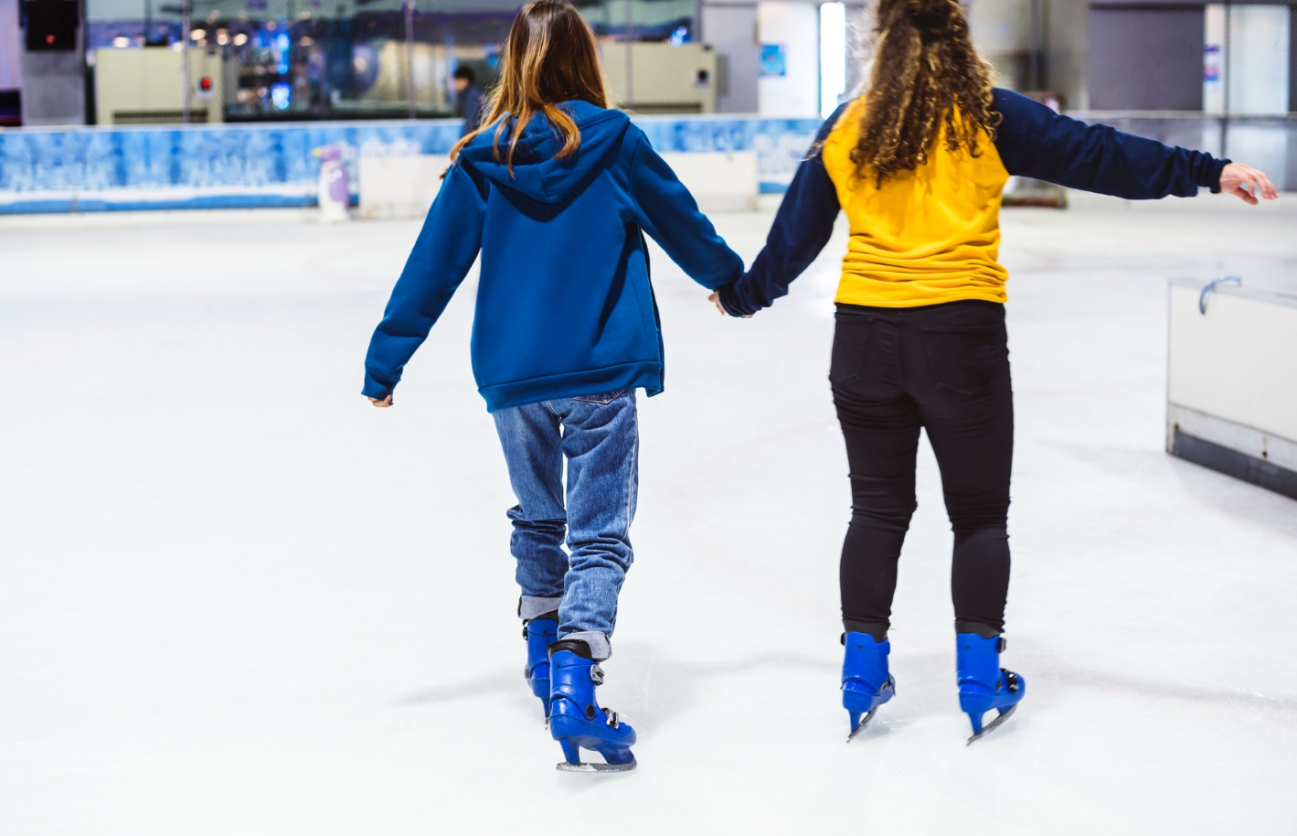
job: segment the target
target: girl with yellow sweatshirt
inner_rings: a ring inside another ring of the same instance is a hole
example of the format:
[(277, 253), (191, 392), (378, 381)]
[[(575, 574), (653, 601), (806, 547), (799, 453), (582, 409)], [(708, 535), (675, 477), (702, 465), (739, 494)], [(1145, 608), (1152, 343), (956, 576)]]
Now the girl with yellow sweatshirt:
[[(826, 122), (783, 202), (764, 249), (746, 275), (711, 296), (725, 314), (749, 317), (778, 299), (827, 244), (839, 211), (848, 214), (850, 236), (839, 287), (830, 380), (850, 464), (854, 511), (842, 551), (840, 574), (845, 653), (841, 691), (854, 736), (895, 692), (887, 635), (901, 547), (915, 506), (915, 466), (920, 429), (925, 428), (940, 467), (946, 505), (955, 535), (952, 574), (960, 703), (976, 738), (1008, 717), (1025, 694), (1024, 678), (999, 666), (1010, 565), (1007, 528), (1014, 420), (1004, 309), (1007, 272), (998, 260), (999, 210), (1005, 181), (1013, 174), (1129, 199), (1196, 196), (1202, 188), (1232, 193), (1251, 204), (1278, 196), (1267, 176), (1247, 166), (1066, 118), (1022, 95), (991, 86), (992, 71), (972, 47), (963, 10), (955, 0), (879, 0), (876, 54), (868, 92), (840, 107)], [(998, 716), (983, 728), (983, 716), (993, 709)]]

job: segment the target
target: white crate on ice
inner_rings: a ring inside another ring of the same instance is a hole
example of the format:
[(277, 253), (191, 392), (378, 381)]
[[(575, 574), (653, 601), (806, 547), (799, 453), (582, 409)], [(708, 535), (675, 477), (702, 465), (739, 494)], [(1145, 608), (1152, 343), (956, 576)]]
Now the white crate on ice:
[(1167, 450), (1173, 454), (1297, 499), (1297, 294), (1255, 289), (1233, 283), (1219, 283), (1203, 297), (1203, 281), (1172, 280), (1169, 291)]

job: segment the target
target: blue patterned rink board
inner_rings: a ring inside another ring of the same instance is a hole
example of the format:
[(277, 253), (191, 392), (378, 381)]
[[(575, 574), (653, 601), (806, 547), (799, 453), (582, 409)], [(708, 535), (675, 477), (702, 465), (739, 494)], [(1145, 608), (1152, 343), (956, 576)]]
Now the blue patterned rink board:
[[(313, 150), (328, 144), (342, 144), (354, 195), (357, 187), (356, 162), (360, 157), (448, 153), (461, 132), (459, 120), (165, 127), (33, 129), (0, 131), (0, 214), (118, 211), (146, 209), (299, 207), (315, 205), (319, 162)], [(640, 117), (635, 120), (660, 152), (757, 151), (761, 193), (783, 193), (820, 124), (817, 120), (703, 117)]]

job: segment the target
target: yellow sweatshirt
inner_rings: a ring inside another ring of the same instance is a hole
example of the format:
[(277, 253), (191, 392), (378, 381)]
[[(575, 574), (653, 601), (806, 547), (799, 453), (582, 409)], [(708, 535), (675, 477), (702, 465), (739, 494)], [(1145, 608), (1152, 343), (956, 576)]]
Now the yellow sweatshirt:
[(944, 135), (936, 137), (924, 166), (892, 175), (878, 188), (875, 178), (858, 176), (849, 154), (857, 141), (863, 98), (845, 105), (825, 123), (807, 160), (801, 164), (772, 226), (765, 247), (740, 280), (720, 289), (721, 303), (733, 315), (752, 315), (788, 292), (789, 284), (814, 261), (831, 236), (837, 213), (845, 210), (850, 223), (850, 238), (837, 297), (838, 303), (885, 307), (915, 307), (964, 300), (1006, 301), (1007, 270), (997, 261), (1000, 238), (998, 217), (1003, 188), (1010, 175), (1021, 175), (1070, 187), (1132, 199), (1196, 196), (1201, 188), (1219, 189), (1219, 177), (1227, 160), (1073, 120), (1019, 94), (995, 88), (992, 108), (1003, 117), (993, 140), (984, 133), (979, 137), (978, 156), (946, 150)]
[(836, 301), (849, 304), (886, 307), (911, 307), (971, 299), (1005, 303), (1008, 272), (997, 262), (1000, 239), (999, 212), (1003, 188), (1009, 176), (990, 137), (980, 131), (976, 158), (965, 149), (952, 153), (946, 148), (944, 127), (928, 153), (928, 161), (915, 170), (895, 173), (879, 187), (874, 176), (860, 177), (850, 155), (858, 140), (864, 99), (859, 98), (841, 114), (823, 146), (823, 162), (850, 223), (850, 236)]

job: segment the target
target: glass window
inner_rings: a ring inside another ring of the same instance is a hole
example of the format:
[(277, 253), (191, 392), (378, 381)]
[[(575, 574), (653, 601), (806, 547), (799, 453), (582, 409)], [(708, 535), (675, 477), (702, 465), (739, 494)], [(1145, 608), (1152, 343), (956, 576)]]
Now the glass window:
[[(187, 99), (190, 122), (220, 122), (329, 119), (447, 118), (464, 115), (464, 106), (496, 81), (501, 47), (520, 3), (514, 0), (188, 0), (86, 0), (97, 121), (109, 124), (181, 121)], [(576, 0), (599, 40), (612, 93), (618, 104), (644, 112), (709, 112), (715, 109), (716, 58), (697, 41), (696, 0)], [(142, 50), (137, 57), (115, 53)]]

